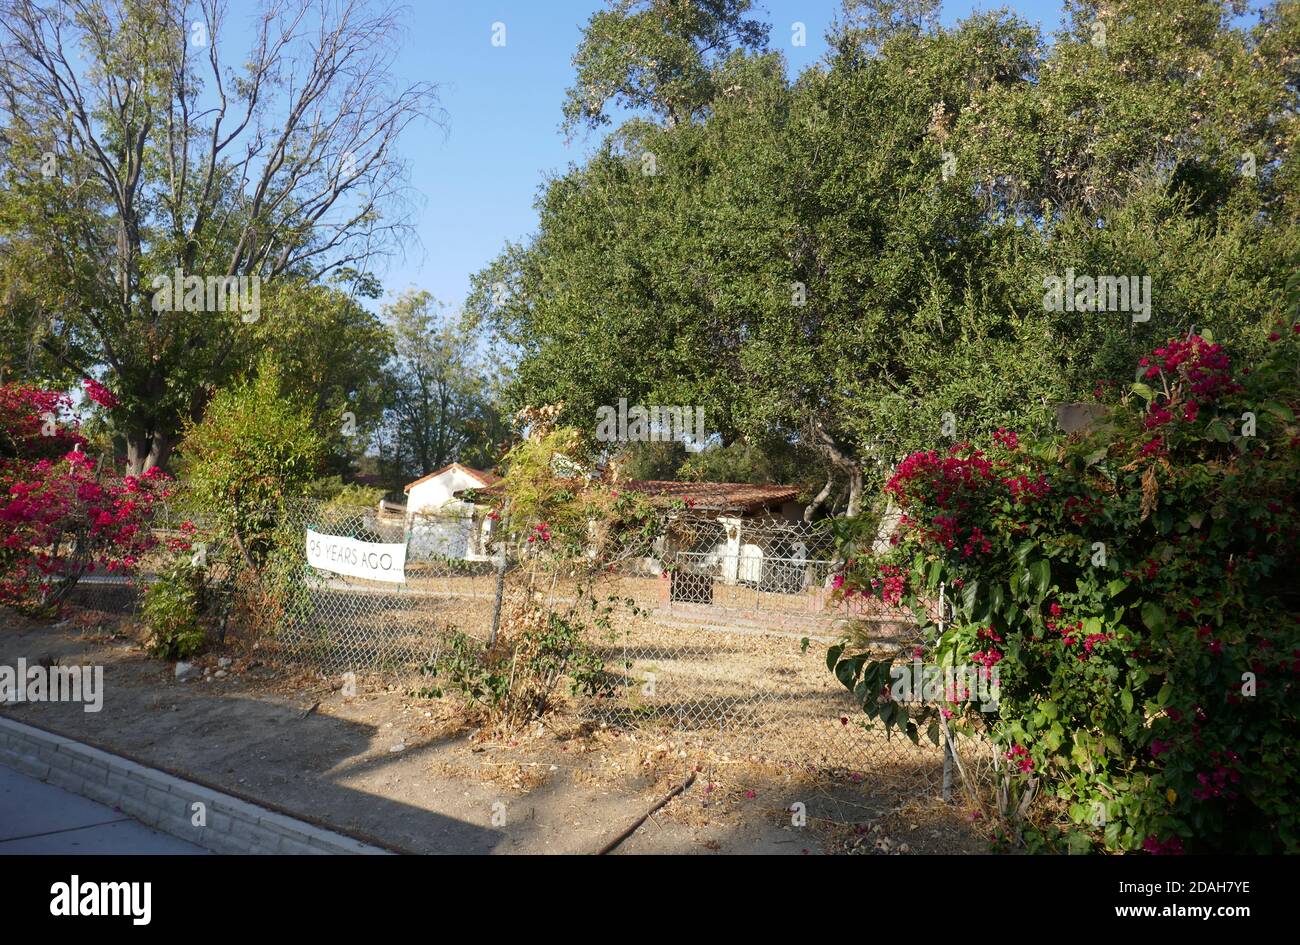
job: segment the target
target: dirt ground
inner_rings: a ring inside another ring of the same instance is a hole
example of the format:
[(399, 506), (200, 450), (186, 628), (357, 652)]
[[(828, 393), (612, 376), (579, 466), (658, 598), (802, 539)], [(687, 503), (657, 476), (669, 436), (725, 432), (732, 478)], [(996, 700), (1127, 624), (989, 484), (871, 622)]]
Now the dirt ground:
[[(695, 781), (615, 849), (619, 853), (975, 853), (989, 850), (980, 825), (966, 808), (941, 803), (935, 790), (902, 790), (909, 781), (883, 760), (857, 770), (818, 763), (815, 739), (807, 762), (773, 762), (787, 752), (720, 752), (716, 740), (659, 716), (624, 730), (582, 711), (560, 711), (510, 739), (491, 738), (467, 725), (456, 701), (420, 698), (375, 676), (358, 678), (355, 695), (344, 694), (339, 681), (284, 662), (266, 650), (213, 649), (196, 662), (205, 674), (189, 682), (176, 679), (172, 664), (149, 659), (138, 643), (140, 628), (127, 617), (76, 607), (58, 624), (41, 624), (0, 610), (0, 664), (14, 666), (19, 658), (104, 667), (105, 695), (102, 712), (88, 713), (77, 703), (8, 703), (0, 707), (6, 716), (66, 735), (399, 851), (422, 853), (590, 853), (599, 851), (693, 773)], [(659, 630), (651, 660), (662, 668), (681, 657)], [(722, 666), (702, 670), (738, 686)], [(702, 669), (671, 667), (668, 678)], [(845, 724), (830, 716), (824, 723), (834, 729)]]

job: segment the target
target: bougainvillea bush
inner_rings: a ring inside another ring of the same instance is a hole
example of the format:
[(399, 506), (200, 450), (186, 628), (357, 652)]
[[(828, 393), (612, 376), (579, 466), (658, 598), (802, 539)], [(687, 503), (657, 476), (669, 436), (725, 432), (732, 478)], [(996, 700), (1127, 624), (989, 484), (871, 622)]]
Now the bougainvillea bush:
[(1272, 333), (1271, 353), (1256, 366), (1239, 365), (1209, 336), (1173, 340), (1141, 361), (1139, 378), (1117, 402), (1102, 405), (1087, 430), (1034, 445), (1000, 429), (984, 450), (967, 443), (912, 455), (900, 464), (885, 491), (903, 517), (886, 554), (863, 553), (875, 535), (848, 534), (843, 593), (886, 595), (918, 609), (945, 586), (955, 612), (943, 631), (930, 624), (933, 659), (998, 668), (1002, 690), (996, 714), (940, 700), (898, 719), (874, 677), (861, 684), (872, 663), (839, 647), (828, 660), (871, 715), (913, 727), (926, 713), (965, 730), (985, 729), (995, 744), (1006, 812), (1036, 794), (1016, 832), (1034, 848), (1162, 853), (1295, 851), (1300, 848), (1300, 731), (1296, 714), (1300, 685), (1300, 431), (1297, 427), (1299, 326)]
[[(62, 393), (20, 384), (0, 385), (0, 603), (32, 615), (55, 615), (81, 576), (91, 571), (129, 572), (141, 556), (157, 543), (149, 527), (156, 505), (168, 495), (168, 477), (156, 468), (139, 477), (115, 475), (110, 465), (81, 451), (85, 443), (69, 415), (70, 399)], [(89, 393), (99, 403), (111, 402), (111, 394), (98, 386)]]

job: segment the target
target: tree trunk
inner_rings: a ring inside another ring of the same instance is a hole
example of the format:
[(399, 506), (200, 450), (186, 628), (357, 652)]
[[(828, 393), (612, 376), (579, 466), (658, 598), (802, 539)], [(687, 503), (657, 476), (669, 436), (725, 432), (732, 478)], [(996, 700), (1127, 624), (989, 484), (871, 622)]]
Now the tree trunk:
[(846, 513), (848, 517), (856, 517), (860, 510), (863, 479), (861, 465), (847, 454), (836, 442), (819, 421), (812, 426), (817, 440), (815, 445), (827, 456), (832, 463), (845, 471), (849, 479), (849, 495)]
[(127, 448), (127, 475), (139, 476), (155, 467), (166, 468), (177, 439), (174, 435), (156, 432), (133, 431), (126, 436)]
[(849, 474), (849, 495), (846, 516), (853, 519), (858, 516), (860, 512), (863, 483), (863, 477), (860, 465), (854, 464), (851, 468)]
[(829, 474), (825, 485), (807, 506), (803, 513), (803, 521), (807, 523), (811, 523), (816, 512), (826, 501), (830, 495), (834, 485), (834, 474)]

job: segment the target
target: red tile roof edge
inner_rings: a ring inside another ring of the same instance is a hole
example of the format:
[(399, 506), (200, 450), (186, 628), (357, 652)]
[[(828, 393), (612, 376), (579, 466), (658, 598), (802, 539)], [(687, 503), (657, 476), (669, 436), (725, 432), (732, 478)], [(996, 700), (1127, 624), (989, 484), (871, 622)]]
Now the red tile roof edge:
[[(630, 492), (640, 492), (652, 499), (659, 498), (691, 500), (693, 508), (709, 511), (746, 511), (795, 500), (799, 492), (799, 487), (784, 485), (756, 485), (745, 483), (688, 482), (665, 480), (627, 480), (617, 487)], [(470, 491), (497, 494), (503, 489), (499, 478), (490, 488), (459, 490), (457, 494)]]
[(453, 462), (410, 483), (404, 487), (403, 492), (408, 493), (415, 486), (438, 476), (452, 469), (457, 468), (475, 478), (485, 487), (489, 487), (501, 481), (501, 477), (491, 473), (478, 470), (464, 465), (458, 462)]

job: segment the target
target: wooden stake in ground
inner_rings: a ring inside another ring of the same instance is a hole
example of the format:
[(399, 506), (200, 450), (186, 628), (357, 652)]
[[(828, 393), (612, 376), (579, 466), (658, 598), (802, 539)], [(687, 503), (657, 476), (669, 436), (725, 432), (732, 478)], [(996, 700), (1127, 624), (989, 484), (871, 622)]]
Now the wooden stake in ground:
[(613, 851), (635, 832), (649, 817), (662, 808), (675, 797), (681, 794), (693, 784), (696, 779), (696, 773), (692, 772), (683, 783), (671, 791), (631, 825), (603, 847), (597, 851), (596, 855), (606, 855)]

